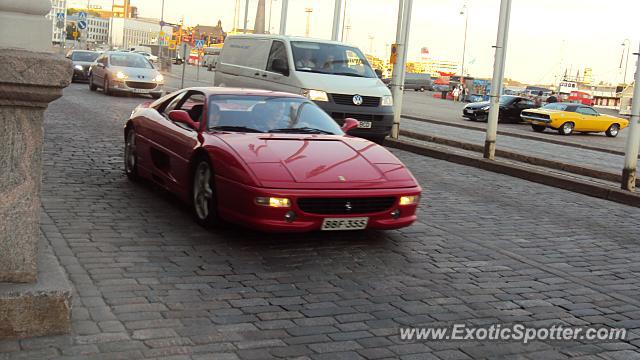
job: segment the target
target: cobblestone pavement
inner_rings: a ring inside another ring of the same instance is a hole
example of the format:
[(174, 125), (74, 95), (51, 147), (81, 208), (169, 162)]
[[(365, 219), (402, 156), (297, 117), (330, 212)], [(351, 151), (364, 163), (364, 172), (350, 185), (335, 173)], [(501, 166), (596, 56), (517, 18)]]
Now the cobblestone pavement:
[[(207, 231), (194, 224), (186, 207), (150, 185), (128, 183), (122, 169), (122, 126), (128, 113), (141, 99), (108, 96), (89, 92), (86, 85), (73, 85), (47, 110), (44, 167), (42, 230), (74, 284), (73, 331), (69, 335), (0, 342), (0, 359), (124, 359), (147, 358), (194, 359), (458, 359), (509, 357), (527, 359), (575, 358), (640, 359), (640, 266), (638, 262), (640, 213), (638, 209), (496, 174), (398, 151), (394, 151), (412, 170), (425, 189), (417, 224), (401, 231), (290, 235), (265, 235), (234, 227), (223, 231)], [(559, 342), (418, 341), (408, 342), (399, 339), (400, 326), (446, 326), (456, 323), (482, 327), (500, 323), (542, 326), (553, 324), (625, 327), (629, 330), (627, 340), (606, 342), (579, 340)]]

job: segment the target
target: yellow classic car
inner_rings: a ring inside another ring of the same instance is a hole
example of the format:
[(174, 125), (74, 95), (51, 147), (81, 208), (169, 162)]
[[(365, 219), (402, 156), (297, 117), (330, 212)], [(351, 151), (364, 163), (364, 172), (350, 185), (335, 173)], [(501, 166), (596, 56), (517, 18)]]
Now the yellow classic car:
[(537, 109), (529, 109), (521, 112), (521, 118), (525, 121), (530, 123), (534, 131), (539, 132), (543, 132), (547, 127), (556, 130), (563, 135), (569, 135), (575, 132), (605, 132), (606, 136), (613, 137), (617, 136), (620, 130), (628, 126), (629, 121), (625, 119), (603, 114), (601, 114), (590, 106), (572, 103), (551, 103)]

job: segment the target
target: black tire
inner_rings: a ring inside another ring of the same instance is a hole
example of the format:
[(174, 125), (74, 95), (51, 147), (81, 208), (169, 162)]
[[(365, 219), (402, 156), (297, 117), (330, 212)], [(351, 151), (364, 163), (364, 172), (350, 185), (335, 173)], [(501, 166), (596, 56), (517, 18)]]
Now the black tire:
[(547, 126), (541, 125), (532, 124), (531, 126), (534, 131), (536, 132), (540, 132), (540, 133), (545, 131), (546, 127)]
[(96, 86), (93, 81), (93, 77), (92, 74), (89, 78), (89, 87), (90, 91), (95, 91), (97, 90), (97, 86)]
[(112, 95), (112, 93), (110, 89), (110, 85), (108, 77), (105, 76), (105, 78), (103, 84), (103, 90), (104, 94), (108, 96)]
[(153, 99), (158, 99), (163, 96), (162, 95), (162, 94), (152, 93), (151, 96)]
[(211, 64), (209, 64), (207, 68), (208, 71), (212, 71), (213, 69), (213, 65)]
[(568, 136), (572, 134), (574, 130), (575, 124), (572, 122), (566, 122), (562, 124), (558, 129), (559, 134), (566, 136)]
[(206, 228), (214, 228), (219, 227), (222, 223), (218, 214), (218, 209), (213, 168), (210, 163), (206, 158), (202, 157), (196, 160), (193, 168), (191, 188), (191, 205), (195, 220), (198, 224)]
[(135, 130), (132, 126), (126, 133), (125, 141), (124, 160), (125, 173), (129, 180), (134, 181), (134, 182), (139, 180), (139, 177), (137, 169), (137, 157), (136, 138), (136, 134)]
[(606, 130), (605, 134), (609, 137), (616, 137), (618, 134), (620, 129), (620, 125), (616, 123), (614, 123)]

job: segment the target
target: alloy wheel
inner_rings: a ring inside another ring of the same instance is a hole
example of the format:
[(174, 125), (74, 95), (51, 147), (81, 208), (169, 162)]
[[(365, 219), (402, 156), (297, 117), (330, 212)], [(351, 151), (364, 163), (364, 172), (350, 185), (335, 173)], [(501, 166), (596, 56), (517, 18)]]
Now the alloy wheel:
[(213, 199), (213, 191), (211, 187), (211, 170), (209, 164), (204, 161), (199, 163), (194, 175), (193, 186), (193, 204), (196, 214), (200, 220), (206, 220), (209, 215), (210, 209), (210, 205)]

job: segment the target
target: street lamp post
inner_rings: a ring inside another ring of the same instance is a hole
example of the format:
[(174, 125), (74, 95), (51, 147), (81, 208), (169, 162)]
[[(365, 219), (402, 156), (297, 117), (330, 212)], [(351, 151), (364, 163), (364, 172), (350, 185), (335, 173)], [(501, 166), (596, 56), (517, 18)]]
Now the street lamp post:
[(281, 12), (280, 21), (280, 25), (279, 34), (281, 35), (285, 35), (286, 33), (287, 14), (288, 12), (288, 0), (282, 0)]
[(159, 42), (158, 40), (159, 47), (158, 54), (158, 58), (160, 62), (160, 70), (164, 70), (163, 52), (164, 34), (163, 28), (164, 26), (164, 6), (165, 0), (162, 0), (161, 9), (160, 31), (161, 36), (159, 36)]
[(627, 52), (625, 63), (624, 71), (623, 84), (627, 85), (626, 84), (626, 80), (627, 72), (628, 61), (630, 46), (630, 41), (629, 39), (625, 39), (621, 45), (622, 47), (623, 45), (623, 50), (621, 60), (620, 68), (622, 68), (622, 63), (624, 56), (625, 46), (626, 48), (626, 54)]
[(243, 33), (247, 34), (248, 18), (249, 4), (249, 0), (245, 0), (245, 9), (244, 18)]
[(621, 186), (623, 190), (635, 191), (637, 174), (637, 170), (638, 156), (640, 144), (640, 48), (638, 53), (634, 53), (638, 58), (635, 75), (635, 82), (632, 100), (630, 124), (629, 128), (625, 154), (625, 159), (622, 177), (622, 182)]
[(465, 17), (465, 27), (464, 31), (463, 50), (462, 57), (461, 72), (461, 76), (464, 77), (465, 58), (466, 52), (467, 35), (468, 17), (468, 10), (467, 3), (465, 0), (465, 2), (461, 11), (460, 10), (460, 15), (464, 15)]
[(504, 77), (504, 66), (506, 58), (507, 43), (511, 5), (511, 0), (501, 0), (499, 18), (497, 38), (495, 48), (495, 54), (493, 75), (491, 83), (489, 116), (488, 117), (483, 158), (494, 160), (495, 156), (495, 152), (498, 122), (499, 112), (499, 101), (502, 90), (502, 84)]

